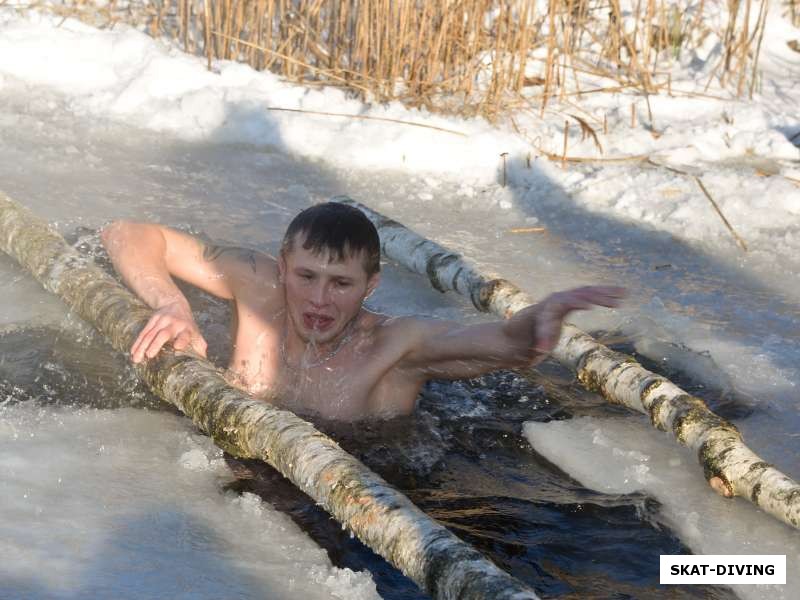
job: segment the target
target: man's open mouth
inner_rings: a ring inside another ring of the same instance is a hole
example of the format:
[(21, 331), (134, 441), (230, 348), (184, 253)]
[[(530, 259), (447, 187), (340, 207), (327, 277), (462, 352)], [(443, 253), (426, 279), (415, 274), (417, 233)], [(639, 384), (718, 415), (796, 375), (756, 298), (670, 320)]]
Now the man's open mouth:
[(318, 331), (324, 331), (331, 327), (334, 322), (333, 318), (329, 316), (313, 313), (303, 313), (303, 318), (304, 326), (308, 329)]

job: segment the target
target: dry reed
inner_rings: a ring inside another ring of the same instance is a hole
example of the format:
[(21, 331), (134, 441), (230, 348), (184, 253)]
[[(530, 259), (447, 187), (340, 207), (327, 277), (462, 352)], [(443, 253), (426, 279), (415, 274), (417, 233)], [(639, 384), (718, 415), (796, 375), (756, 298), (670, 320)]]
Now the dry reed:
[[(341, 86), (370, 102), (396, 101), (441, 112), (485, 116), (492, 119), (518, 105), (522, 97), (537, 99), (542, 114), (550, 101), (605, 90), (631, 89), (648, 96), (672, 85), (667, 71), (679, 53), (700, 45), (710, 36), (717, 36), (723, 45), (712, 75), (739, 96), (756, 88), (758, 59), (766, 22), (767, 0), (726, 0), (728, 19), (721, 31), (712, 31), (703, 17), (710, 8), (705, 1), (637, 0), (548, 0), (545, 11), (535, 0), (341, 0), (177, 0), (127, 1), (65, 0), (60, 7), (33, 1), (27, 7), (47, 8), (64, 16), (74, 16), (99, 26), (111, 26), (120, 20), (137, 25), (153, 35), (176, 40), (186, 51), (206, 56), (210, 64), (215, 59), (244, 61), (257, 69), (267, 69), (295, 82)], [(800, 0), (783, 0), (788, 17), (800, 20)]]
[(784, 0), (784, 15), (796, 26), (800, 26), (800, 0)]

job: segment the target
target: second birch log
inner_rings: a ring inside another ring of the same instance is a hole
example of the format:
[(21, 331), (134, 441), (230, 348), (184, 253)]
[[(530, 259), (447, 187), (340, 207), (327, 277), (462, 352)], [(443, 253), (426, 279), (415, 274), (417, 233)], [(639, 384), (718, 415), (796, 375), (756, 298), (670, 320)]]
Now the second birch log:
[[(553, 357), (576, 372), (578, 379), (588, 390), (600, 393), (609, 402), (623, 405), (648, 416), (653, 426), (672, 435), (678, 442), (696, 452), (706, 478), (713, 489), (725, 497), (741, 496), (790, 526), (800, 529), (800, 484), (762, 459), (747, 446), (735, 425), (712, 412), (702, 400), (689, 394), (667, 379), (644, 368), (630, 356), (609, 349), (575, 326), (565, 324), (558, 344), (552, 353)], [(512, 283), (480, 272), (459, 255), (421, 236), (402, 225), (345, 196), (338, 196), (333, 199), (359, 208), (375, 225), (380, 235), (382, 252), (389, 258), (426, 277), (434, 288), (442, 292), (451, 290), (469, 298), (477, 310), (506, 318), (534, 303), (533, 299)]]
[[(304, 420), (229, 386), (219, 371), (205, 359), (164, 348), (157, 357), (137, 367), (138, 374), (160, 398), (176, 406), (223, 449), (236, 456), (260, 459), (270, 464), (323, 507), (376, 552), (388, 560), (436, 600), (489, 599), (525, 600), (538, 598), (531, 589), (502, 570), (417, 508), (410, 500)], [(67, 244), (61, 236), (40, 219), (0, 192), (0, 248), (27, 270), (48, 290), (61, 298), (75, 312), (99, 330), (115, 349), (126, 354), (152, 311), (124, 287)]]

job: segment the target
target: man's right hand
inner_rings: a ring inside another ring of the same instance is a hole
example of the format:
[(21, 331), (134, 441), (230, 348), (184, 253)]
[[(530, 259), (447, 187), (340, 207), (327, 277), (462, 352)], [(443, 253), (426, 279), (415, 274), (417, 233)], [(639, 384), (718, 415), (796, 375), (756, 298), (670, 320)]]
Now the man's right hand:
[(207, 344), (200, 332), (191, 314), (191, 310), (176, 302), (164, 306), (156, 310), (135, 341), (131, 349), (132, 362), (138, 363), (145, 359), (155, 357), (163, 346), (169, 342), (177, 350), (184, 350), (189, 348), (204, 357), (206, 356)]

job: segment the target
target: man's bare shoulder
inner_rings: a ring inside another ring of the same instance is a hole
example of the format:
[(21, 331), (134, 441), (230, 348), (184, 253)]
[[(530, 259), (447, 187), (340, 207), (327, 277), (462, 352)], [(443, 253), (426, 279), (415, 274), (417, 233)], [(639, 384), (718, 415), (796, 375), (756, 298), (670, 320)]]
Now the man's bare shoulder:
[(433, 318), (413, 315), (409, 316), (397, 316), (379, 315), (380, 319), (376, 320), (374, 327), (375, 338), (379, 344), (392, 347), (402, 354), (406, 353), (414, 349), (432, 331), (444, 330), (448, 328), (448, 323)]
[(277, 262), (275, 258), (264, 252), (246, 247), (218, 244), (210, 242), (202, 242), (202, 256), (203, 260), (216, 266), (227, 276), (231, 278), (236, 295), (245, 294), (251, 291), (263, 292), (278, 289), (278, 275)]
[(255, 274), (259, 272), (259, 266), (262, 270), (262, 274), (268, 272), (274, 272), (277, 262), (275, 258), (264, 252), (250, 248), (239, 246), (220, 244), (204, 241), (202, 244), (202, 256), (205, 261), (210, 262), (217, 262), (238, 263), (239, 265), (248, 267), (251, 272)]
[(394, 335), (414, 335), (434, 329), (446, 328), (450, 326), (450, 322), (435, 318), (419, 315), (397, 316), (391, 316), (383, 315), (384, 319), (381, 324), (385, 331), (390, 332)]

